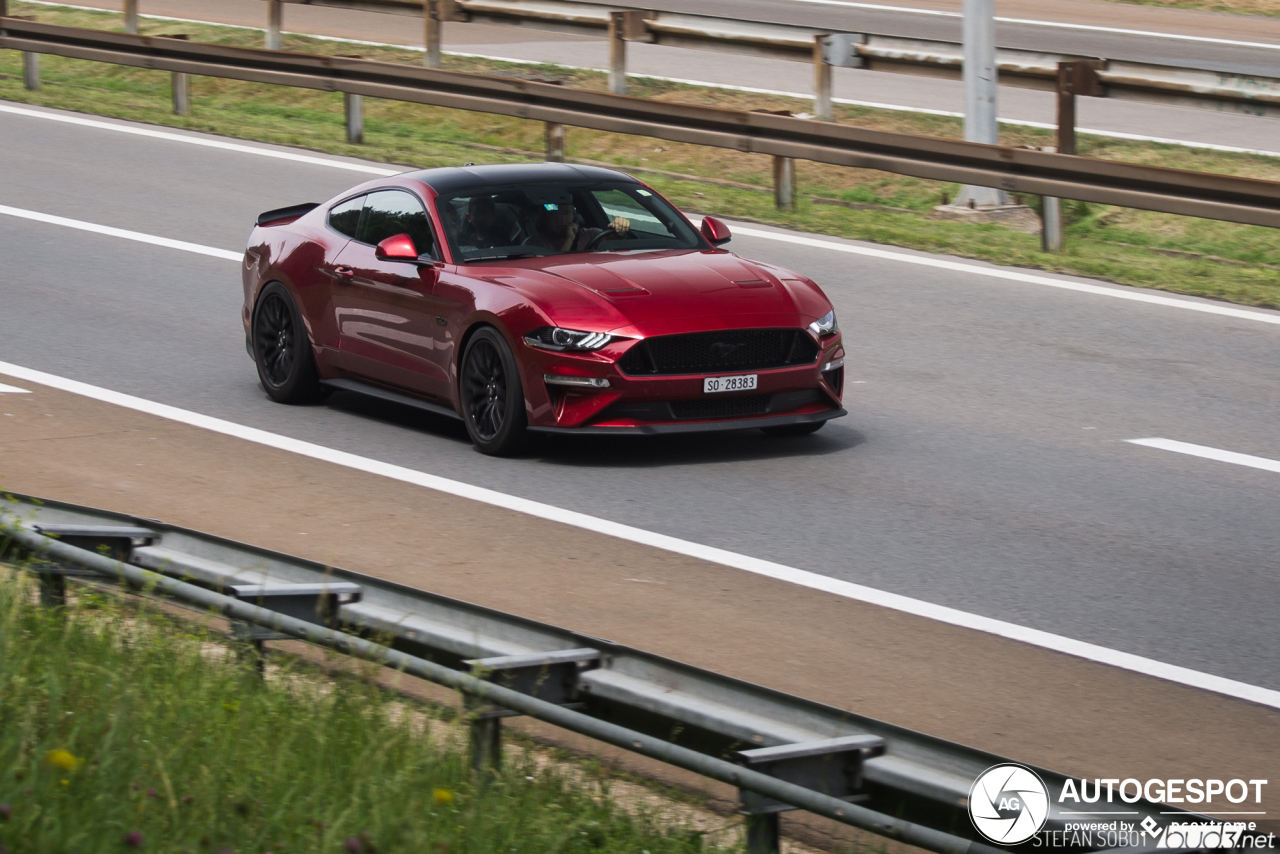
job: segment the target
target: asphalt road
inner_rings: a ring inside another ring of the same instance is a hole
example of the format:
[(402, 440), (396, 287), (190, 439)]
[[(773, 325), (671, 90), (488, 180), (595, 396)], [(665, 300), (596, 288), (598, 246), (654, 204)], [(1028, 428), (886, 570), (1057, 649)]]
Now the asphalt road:
[[(849, 349), (847, 416), (812, 437), (779, 441), (758, 434), (630, 440), (555, 438), (521, 459), (493, 460), (473, 451), (459, 426), (410, 411), (339, 394), (324, 406), (297, 408), (272, 405), (258, 386), (239, 327), (240, 276), (235, 263), (9, 217), (0, 218), (0, 359), (352, 452), (719, 547), (1271, 688), (1280, 688), (1280, 590), (1275, 583), (1280, 542), (1280, 474), (1138, 447), (1123, 441), (1152, 435), (1277, 459), (1280, 455), (1280, 394), (1274, 325), (998, 280), (980, 273), (950, 272), (741, 236), (730, 245), (736, 252), (800, 270), (824, 285), (837, 307)], [(0, 204), (234, 250), (242, 247), (254, 213), (284, 204), (325, 198), (362, 179), (341, 171), (0, 113), (0, 148), (5, 154)], [(422, 519), (422, 548), (431, 549), (432, 519)]]
[[(1000, 23), (999, 41), (1001, 45), (1221, 69), (1275, 76), (1280, 72), (1280, 19), (1221, 14), (1088, 0), (1001, 0), (997, 9), (1002, 17), (1039, 23)], [(928, 12), (863, 7), (878, 5), (800, 0), (637, 0), (634, 5), (848, 30), (890, 33), (912, 37), (960, 40), (959, 0), (914, 0)], [(1270, 151), (1279, 149), (1280, 120), (1234, 113), (1101, 98), (1080, 98), (1077, 123), (1083, 129)], [(806, 63), (634, 43), (628, 46), (629, 73), (804, 94), (812, 93), (812, 70)], [(454, 52), (603, 69), (608, 66), (608, 48), (604, 39), (541, 31), (525, 27), (448, 23), (443, 28), (444, 48)], [(963, 112), (963, 89), (959, 81), (850, 69), (834, 69), (833, 88), (835, 98), (916, 109)], [(422, 47), (422, 32), (412, 19), (401, 16), (286, 3), (284, 14), (285, 31)], [(258, 27), (265, 25), (265, 5), (259, 0), (222, 0), (214, 7), (202, 0), (142, 0), (143, 13)], [(1056, 125), (1055, 96), (1050, 92), (1001, 86), (999, 114), (1006, 119)], [(1135, 30), (1220, 40), (1196, 41), (1133, 34)], [(79, 0), (85, 5), (119, 10), (120, 0)], [(1276, 49), (1226, 43), (1232, 40), (1276, 45)], [(1075, 29), (1057, 25), (1062, 22), (1095, 28)]]

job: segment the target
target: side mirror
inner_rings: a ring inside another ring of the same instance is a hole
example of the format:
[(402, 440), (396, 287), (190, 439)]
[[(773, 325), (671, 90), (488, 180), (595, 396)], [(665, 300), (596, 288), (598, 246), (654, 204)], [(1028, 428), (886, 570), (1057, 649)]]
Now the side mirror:
[(400, 234), (386, 238), (376, 246), (375, 255), (379, 260), (392, 261), (417, 262), (419, 258), (419, 253), (412, 239), (406, 234)]
[(700, 230), (705, 239), (713, 245), (718, 246), (731, 241), (731, 234), (727, 225), (716, 217), (706, 216), (702, 222)]

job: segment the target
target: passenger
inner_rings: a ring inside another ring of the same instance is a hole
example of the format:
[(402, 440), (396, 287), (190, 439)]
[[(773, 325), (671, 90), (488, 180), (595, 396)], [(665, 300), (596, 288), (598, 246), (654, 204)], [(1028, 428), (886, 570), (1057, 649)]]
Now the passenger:
[(459, 244), (479, 248), (491, 248), (511, 245), (513, 236), (500, 220), (493, 197), (487, 195), (473, 196), (469, 202), (464, 224), (458, 238)]
[(617, 239), (626, 235), (630, 230), (630, 220), (617, 216), (611, 221), (609, 229), (584, 228), (577, 225), (572, 199), (567, 195), (557, 197), (554, 201), (544, 202), (537, 218), (537, 234), (525, 244), (557, 252), (583, 251), (600, 235), (605, 234), (604, 241)]

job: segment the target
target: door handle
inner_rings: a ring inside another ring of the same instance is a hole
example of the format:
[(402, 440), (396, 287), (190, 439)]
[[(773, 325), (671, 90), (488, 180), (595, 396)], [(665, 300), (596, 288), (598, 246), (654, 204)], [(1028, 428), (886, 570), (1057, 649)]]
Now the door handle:
[(351, 281), (354, 277), (355, 273), (352, 268), (344, 266), (336, 266), (333, 270), (335, 277), (342, 281)]

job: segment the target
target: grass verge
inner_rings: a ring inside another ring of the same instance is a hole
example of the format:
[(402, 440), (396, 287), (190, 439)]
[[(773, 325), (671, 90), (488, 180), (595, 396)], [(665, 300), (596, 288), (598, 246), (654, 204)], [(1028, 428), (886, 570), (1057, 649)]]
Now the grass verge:
[(305, 667), (279, 663), (265, 684), (221, 637), (173, 621), (144, 600), (125, 600), (79, 585), (69, 607), (53, 611), (37, 606), (32, 581), (18, 570), (0, 566), (0, 850), (19, 852), (253, 852), (349, 852), (434, 854), (608, 852), (650, 854), (724, 850), (707, 844), (701, 834), (634, 804), (621, 808), (605, 783), (589, 786), (526, 752), (482, 786), (470, 775), (463, 745), (437, 736), (439, 729), (403, 700), (360, 679), (317, 680)]
[[(771, 199), (771, 160), (764, 156), (570, 128), (568, 157), (631, 169), (685, 209), (823, 233), (1226, 300), (1247, 305), (1280, 307), (1280, 247), (1275, 230), (1075, 202), (1064, 203), (1068, 249), (1059, 255), (1041, 252), (1038, 237), (997, 226), (944, 222), (928, 218), (929, 210), (958, 191), (956, 186), (878, 172), (798, 162), (799, 203), (795, 212), (777, 212)], [(366, 145), (345, 143), (342, 97), (338, 94), (206, 78), (192, 80), (193, 115), (179, 118), (170, 111), (169, 74), (52, 57), (42, 57), (43, 89), (31, 93), (23, 88), (19, 54), (0, 51), (0, 98), (421, 167), (542, 158), (542, 124), (525, 120), (366, 98)], [(1081, 152), (1094, 157), (1280, 180), (1280, 159), (1086, 137)], [(739, 108), (802, 111), (813, 108), (809, 101), (638, 79), (632, 82), (634, 94), (654, 99)], [(958, 119), (842, 106), (839, 121), (873, 128), (956, 138), (963, 130)], [(595, 72), (447, 56), (446, 68), (551, 81), (603, 90), (606, 76)], [(144, 33), (186, 33), (198, 41), (259, 46), (262, 34), (252, 30), (143, 19)], [(288, 36), (285, 48), (321, 54), (352, 54), (388, 61), (421, 62), (421, 55), (411, 51)], [(120, 15), (16, 3), (14, 11), (51, 22), (118, 30)], [(1002, 142), (1013, 145), (1051, 144), (1049, 132), (1029, 128), (1004, 128)], [(861, 208), (815, 203), (815, 198), (852, 203)]]
[(1253, 15), (1280, 16), (1280, 0), (1111, 0), (1134, 5), (1146, 5), (1173, 8), (1179, 8), (1226, 13)]

